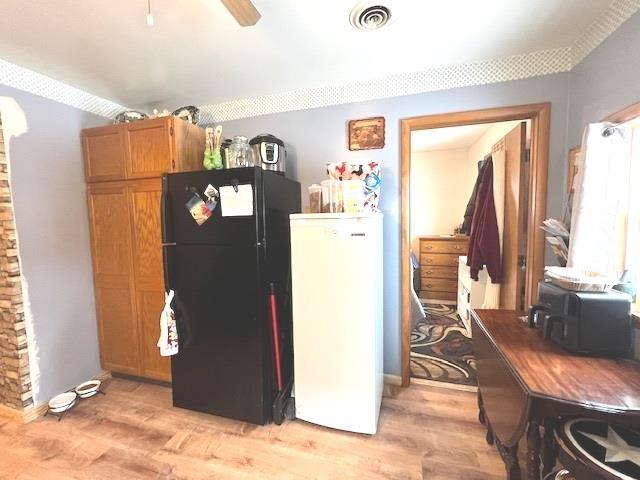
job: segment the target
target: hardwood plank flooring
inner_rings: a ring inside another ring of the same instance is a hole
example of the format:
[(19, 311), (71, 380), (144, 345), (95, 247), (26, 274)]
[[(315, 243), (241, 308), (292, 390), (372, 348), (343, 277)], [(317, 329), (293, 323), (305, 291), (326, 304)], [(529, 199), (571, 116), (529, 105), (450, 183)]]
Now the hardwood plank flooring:
[(59, 423), (55, 417), (46, 417), (25, 425), (0, 417), (0, 479), (30, 480), (35, 479), (208, 479), (430, 479), (496, 480), (505, 478), (504, 468), (497, 452), (485, 443), (483, 426), (478, 423), (475, 394), (431, 386), (413, 385), (407, 389), (387, 385), (381, 413), (378, 435), (370, 436), (337, 431), (298, 421), (262, 427), (172, 407), (170, 388), (120, 379), (114, 379), (104, 383), (106, 393), (81, 402)]

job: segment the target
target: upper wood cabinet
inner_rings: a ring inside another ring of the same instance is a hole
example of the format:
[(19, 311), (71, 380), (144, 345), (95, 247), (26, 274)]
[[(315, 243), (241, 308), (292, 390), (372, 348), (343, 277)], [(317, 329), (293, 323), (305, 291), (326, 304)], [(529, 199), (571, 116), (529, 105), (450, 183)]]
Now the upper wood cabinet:
[(83, 142), (86, 179), (93, 181), (98, 181), (121, 180), (125, 178), (125, 141), (124, 130), (121, 125), (112, 125), (83, 130)]
[(131, 225), (129, 214), (129, 200), (125, 182), (110, 182), (90, 186), (88, 193), (88, 204), (92, 242), (94, 281), (98, 326), (101, 347), (100, 351), (101, 363), (105, 369), (132, 375), (138, 374), (140, 359), (139, 349), (132, 348), (132, 340), (137, 345), (138, 333), (133, 296), (135, 285), (131, 264), (132, 260)]
[(88, 182), (98, 182), (114, 180), (148, 178), (158, 177), (167, 172), (177, 172), (201, 169), (205, 138), (204, 129), (172, 116), (83, 130), (83, 142), (86, 178)]

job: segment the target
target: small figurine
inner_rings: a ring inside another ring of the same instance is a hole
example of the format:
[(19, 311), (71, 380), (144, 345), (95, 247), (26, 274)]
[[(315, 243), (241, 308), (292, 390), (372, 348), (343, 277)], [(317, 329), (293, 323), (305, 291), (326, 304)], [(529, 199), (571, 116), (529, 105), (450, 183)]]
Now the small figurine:
[(200, 111), (197, 107), (193, 106), (185, 106), (177, 109), (170, 115), (172, 115), (194, 124), (198, 124), (200, 116)]
[(216, 169), (218, 170), (223, 168), (222, 157), (220, 151), (220, 146), (222, 131), (222, 126), (218, 125), (215, 129), (212, 127), (207, 127), (205, 130), (206, 143), (204, 155), (203, 166), (208, 170)]
[(205, 132), (205, 147), (203, 165), (205, 169), (210, 170), (214, 169), (213, 160), (213, 141), (214, 131), (213, 127), (206, 127)]

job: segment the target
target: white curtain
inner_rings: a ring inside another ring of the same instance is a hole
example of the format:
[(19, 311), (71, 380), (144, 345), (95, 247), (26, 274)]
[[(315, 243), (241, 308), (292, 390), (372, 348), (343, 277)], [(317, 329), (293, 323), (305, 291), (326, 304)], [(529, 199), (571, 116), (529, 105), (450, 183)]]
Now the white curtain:
[(615, 126), (603, 123), (595, 123), (587, 126), (584, 132), (581, 151), (577, 161), (577, 173), (573, 203), (568, 266), (584, 270), (618, 277), (626, 269), (636, 270), (638, 265), (639, 231), (640, 227), (638, 201), (639, 183), (640, 130), (631, 123)]
[[(504, 219), (506, 180), (506, 152), (503, 148), (492, 154), (493, 166), (493, 186), (494, 200), (497, 222), (500, 245), (500, 253), (502, 257), (503, 245)], [(484, 281), (486, 282), (484, 300), (482, 306), (483, 309), (498, 309), (500, 305), (500, 293), (501, 285), (492, 283), (487, 277)]]

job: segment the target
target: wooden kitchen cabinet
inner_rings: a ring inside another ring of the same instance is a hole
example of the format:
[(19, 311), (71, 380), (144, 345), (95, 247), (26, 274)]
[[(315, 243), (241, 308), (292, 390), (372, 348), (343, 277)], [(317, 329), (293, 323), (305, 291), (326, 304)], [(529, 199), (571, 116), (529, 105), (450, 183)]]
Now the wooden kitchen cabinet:
[(85, 164), (85, 174), (87, 181), (98, 181), (121, 180), (125, 178), (125, 139), (123, 125), (108, 125), (110, 126), (98, 127), (84, 130), (82, 136)]
[(204, 129), (172, 116), (87, 129), (82, 133), (85, 164), (86, 180), (89, 182), (160, 177), (163, 173), (188, 171), (201, 169), (205, 138)]
[(100, 344), (100, 356), (103, 368), (112, 372), (165, 381), (171, 381), (170, 359), (161, 356), (156, 345), (159, 335), (159, 317), (164, 304), (164, 287), (161, 236), (161, 173), (201, 170), (204, 147), (204, 129), (173, 117), (155, 119), (83, 130), (83, 140), (88, 191), (88, 206), (91, 236), (96, 307)]
[(468, 236), (426, 236), (419, 239), (420, 261), (420, 298), (434, 300), (455, 301), (457, 297), (458, 257), (467, 254), (468, 246)]

